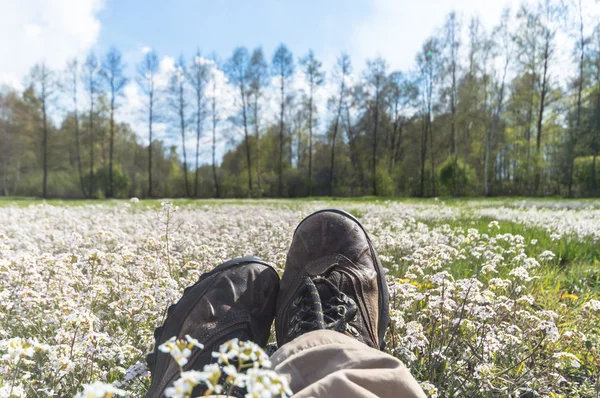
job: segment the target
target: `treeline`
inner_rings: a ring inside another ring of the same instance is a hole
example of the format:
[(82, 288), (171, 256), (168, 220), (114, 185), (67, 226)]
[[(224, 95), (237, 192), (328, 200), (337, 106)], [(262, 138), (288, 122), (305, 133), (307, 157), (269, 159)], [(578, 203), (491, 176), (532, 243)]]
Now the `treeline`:
[[(411, 71), (391, 71), (383, 58), (370, 60), (362, 71), (354, 72), (349, 54), (342, 54), (328, 73), (312, 51), (297, 59), (282, 43), (269, 60), (261, 49), (237, 48), (225, 63), (196, 54), (190, 59), (180, 57), (165, 77), (156, 52), (148, 51), (130, 82), (118, 50), (114, 48), (100, 59), (91, 53), (82, 65), (72, 60), (64, 71), (52, 71), (42, 62), (31, 70), (28, 87), (21, 93), (6, 87), (0, 93), (0, 192), (6, 196), (81, 197), (291, 197), (322, 195), (348, 196), (531, 195), (596, 196), (600, 195), (600, 25), (578, 0), (568, 5), (557, 0), (541, 0), (537, 5), (524, 4), (514, 13), (505, 10), (497, 26), (487, 32), (476, 16), (467, 20), (454, 13), (448, 14), (445, 24), (424, 42)], [(133, 132), (131, 126), (115, 121), (127, 84), (135, 84), (145, 99), (143, 107), (146, 131)], [(176, 147), (156, 139), (157, 125), (166, 129)], [(222, 159), (218, 159), (217, 147), (224, 139), (231, 144)], [(572, 54), (567, 62), (562, 55), (566, 50)], [(60, 102), (63, 118), (56, 118)]]

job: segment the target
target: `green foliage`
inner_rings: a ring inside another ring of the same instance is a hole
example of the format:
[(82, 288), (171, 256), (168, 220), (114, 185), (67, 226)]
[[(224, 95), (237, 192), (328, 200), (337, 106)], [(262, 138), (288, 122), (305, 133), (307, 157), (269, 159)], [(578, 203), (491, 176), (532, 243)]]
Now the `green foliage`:
[(378, 167), (377, 174), (377, 190), (379, 196), (395, 196), (395, 191), (394, 182), (387, 170)]
[(456, 183), (458, 182), (460, 192), (468, 194), (470, 193), (469, 187), (471, 183), (475, 178), (474, 172), (468, 165), (465, 169), (463, 161), (454, 161), (452, 156), (449, 156), (440, 168), (438, 174), (439, 174), (440, 194), (443, 196), (452, 196), (455, 192)]
[(308, 189), (306, 178), (302, 170), (297, 169), (293, 168), (285, 169), (284, 175), (285, 185), (286, 190), (288, 193), (289, 197), (301, 197), (307, 195)]
[[(94, 171), (94, 181), (95, 191), (89, 196), (96, 198), (105, 198), (109, 192), (109, 168), (106, 166)], [(127, 175), (123, 173), (120, 166), (114, 165), (112, 175), (114, 193), (115, 197), (126, 197), (129, 191), (130, 185), (130, 181)], [(88, 190), (91, 185), (92, 176), (89, 172), (83, 176), (84, 185)], [(71, 183), (72, 192), (76, 192), (79, 187), (79, 181), (76, 180)], [(71, 174), (71, 179), (74, 179), (77, 175)]]
[[(321, 63), (311, 51), (307, 57), (295, 57), (283, 43), (270, 58), (257, 49), (252, 54), (244, 47), (238, 47), (223, 68), (237, 97), (236, 113), (218, 121), (216, 142), (228, 145), (222, 160), (216, 153), (220, 198), (330, 196), (339, 197), (371, 195), (376, 185), (378, 196), (526, 195), (547, 196), (563, 195), (600, 196), (600, 171), (593, 174), (589, 159), (600, 154), (600, 29), (586, 26), (586, 54), (581, 54), (578, 45), (574, 47), (582, 64), (576, 64), (564, 81), (544, 68), (558, 60), (556, 52), (543, 50), (556, 47), (557, 13), (524, 4), (517, 13), (503, 15), (496, 27), (485, 32), (475, 18), (469, 25), (457, 23), (455, 14), (449, 14), (445, 27), (426, 39), (416, 58), (416, 74), (388, 70), (384, 58), (369, 60), (364, 70), (351, 72), (359, 77), (339, 99), (341, 77), (350, 71), (350, 56), (342, 56), (335, 71), (321, 71)], [(96, 99), (92, 114), (87, 106), (68, 112), (58, 124), (55, 102), (72, 106), (72, 99), (56, 89), (49, 97), (40, 91), (42, 75), (38, 66), (23, 92), (0, 87), (0, 195), (41, 195), (44, 171), (48, 174), (48, 194), (57, 197), (103, 197), (107, 192), (106, 172), (109, 162), (111, 89), (96, 86)], [(176, 101), (172, 98), (162, 118), (168, 126), (165, 139), (152, 141), (152, 164), (150, 168), (147, 149), (138, 137), (146, 135), (146, 127), (135, 132), (125, 123), (114, 126), (114, 163), (119, 165), (118, 197), (148, 196), (152, 168), (152, 197), (215, 197), (217, 193), (212, 167), (211, 144), (201, 143), (197, 185), (193, 150), (187, 152), (187, 190), (180, 150), (180, 118), (173, 115)], [(102, 75), (105, 79), (114, 73), (118, 81), (125, 82), (119, 54), (115, 48), (104, 58)], [(288, 90), (296, 59), (300, 59), (314, 90)], [(197, 85), (191, 75), (181, 81), (171, 80), (186, 93), (187, 117), (198, 111), (191, 95)], [(268, 104), (266, 90), (284, 90), (281, 113)], [(143, 66), (147, 71), (157, 69), (157, 55), (148, 53)], [(95, 192), (87, 192), (92, 167), (99, 171)], [(326, 107), (316, 100), (309, 110), (310, 96), (323, 94), (331, 98)], [(212, 108), (207, 106), (197, 115), (205, 115), (203, 130), (210, 126)], [(51, 107), (48, 129), (42, 128), (47, 104)], [(156, 91), (156, 101), (163, 102), (165, 93)], [(216, 104), (216, 115), (223, 117), (222, 104)], [(56, 70), (50, 72), (57, 79), (64, 80)], [(98, 64), (90, 57), (85, 67)], [(83, 190), (79, 181), (82, 175), (86, 181)], [(455, 41), (467, 33), (468, 41)], [(309, 144), (309, 129), (313, 132), (311, 148)], [(246, 85), (246, 92), (238, 90), (240, 84)], [(544, 5), (553, 9), (555, 0)], [(41, 139), (48, 135), (47, 146)], [(333, 132), (337, 132), (334, 149)]]
[[(594, 196), (600, 188), (600, 157), (596, 157), (595, 174), (593, 171), (593, 159), (592, 155), (587, 157), (580, 157), (575, 159), (574, 172), (574, 179), (581, 192), (581, 196)], [(596, 181), (594, 183), (594, 173)]]

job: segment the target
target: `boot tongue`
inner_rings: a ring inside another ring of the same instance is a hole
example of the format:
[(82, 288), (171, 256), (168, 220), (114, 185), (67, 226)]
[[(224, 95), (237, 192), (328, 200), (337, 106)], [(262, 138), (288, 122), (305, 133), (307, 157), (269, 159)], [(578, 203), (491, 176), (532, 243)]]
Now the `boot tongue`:
[(332, 288), (326, 280), (320, 278), (315, 280), (314, 281), (315, 285), (319, 294), (319, 296), (322, 302), (326, 302), (331, 300), (335, 295), (335, 293)]
[[(343, 285), (344, 277), (342, 273), (333, 269), (332, 271), (327, 274), (320, 277), (314, 279), (315, 284), (317, 287), (320, 296), (322, 300), (327, 300), (331, 298), (336, 295), (336, 291), (332, 289), (332, 285), (340, 292), (344, 292)], [(326, 279), (326, 282), (322, 281)]]

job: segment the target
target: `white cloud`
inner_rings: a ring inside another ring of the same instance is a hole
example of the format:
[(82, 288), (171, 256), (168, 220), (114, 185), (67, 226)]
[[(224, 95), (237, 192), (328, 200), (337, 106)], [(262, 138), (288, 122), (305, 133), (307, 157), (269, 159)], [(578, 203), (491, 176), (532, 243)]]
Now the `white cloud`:
[(69, 58), (82, 55), (86, 52), (96, 43), (101, 27), (97, 15), (104, 5), (103, 0), (0, 0), (0, 38), (0, 52), (3, 56), (0, 66), (0, 83), (8, 84), (20, 88), (23, 78), (34, 64), (43, 59), (51, 68), (62, 69)]
[(380, 55), (384, 57), (392, 70), (409, 70), (413, 65), (415, 56), (426, 38), (433, 34), (436, 30), (442, 26), (448, 13), (453, 10), (463, 15), (463, 25), (466, 29), (469, 17), (478, 13), (485, 27), (490, 28), (500, 21), (501, 12), (505, 6), (518, 4), (517, 0), (498, 1), (464, 0), (433, 0), (410, 2), (395, 0), (371, 0), (372, 6), (372, 13), (356, 26), (351, 42), (350, 53), (353, 57), (355, 70), (364, 68), (366, 59), (373, 58)]

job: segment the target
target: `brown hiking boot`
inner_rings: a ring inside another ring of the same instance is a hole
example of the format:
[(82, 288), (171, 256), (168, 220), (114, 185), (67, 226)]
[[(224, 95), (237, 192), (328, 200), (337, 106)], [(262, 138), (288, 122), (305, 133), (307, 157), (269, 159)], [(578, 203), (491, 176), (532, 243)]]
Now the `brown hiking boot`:
[(347, 334), (372, 347), (384, 349), (384, 336), (389, 323), (389, 294), (383, 270), (369, 237), (359, 222), (351, 215), (339, 210), (321, 210), (305, 218), (296, 229), (287, 257), (286, 266), (281, 281), (280, 293), (277, 301), (276, 332), (279, 347), (309, 331), (323, 329), (333, 330)]
[[(212, 351), (217, 351), (221, 344), (231, 339), (250, 340), (264, 348), (267, 343), (275, 312), (276, 299), (279, 288), (279, 276), (269, 264), (255, 257), (248, 257), (231, 260), (202, 275), (195, 284), (185, 289), (183, 297), (168, 309), (168, 316), (163, 325), (155, 330), (154, 335), (156, 340), (154, 352), (148, 355), (147, 360), (152, 378), (152, 384), (147, 394), (148, 398), (164, 397), (164, 390), (179, 378), (180, 368), (168, 353), (158, 353), (158, 347), (173, 336), (183, 340), (187, 334), (204, 345), (204, 350), (194, 349), (183, 370), (202, 370), (203, 366), (217, 360), (211, 357)], [(202, 395), (205, 389), (198, 385), (194, 391), (194, 396)]]

